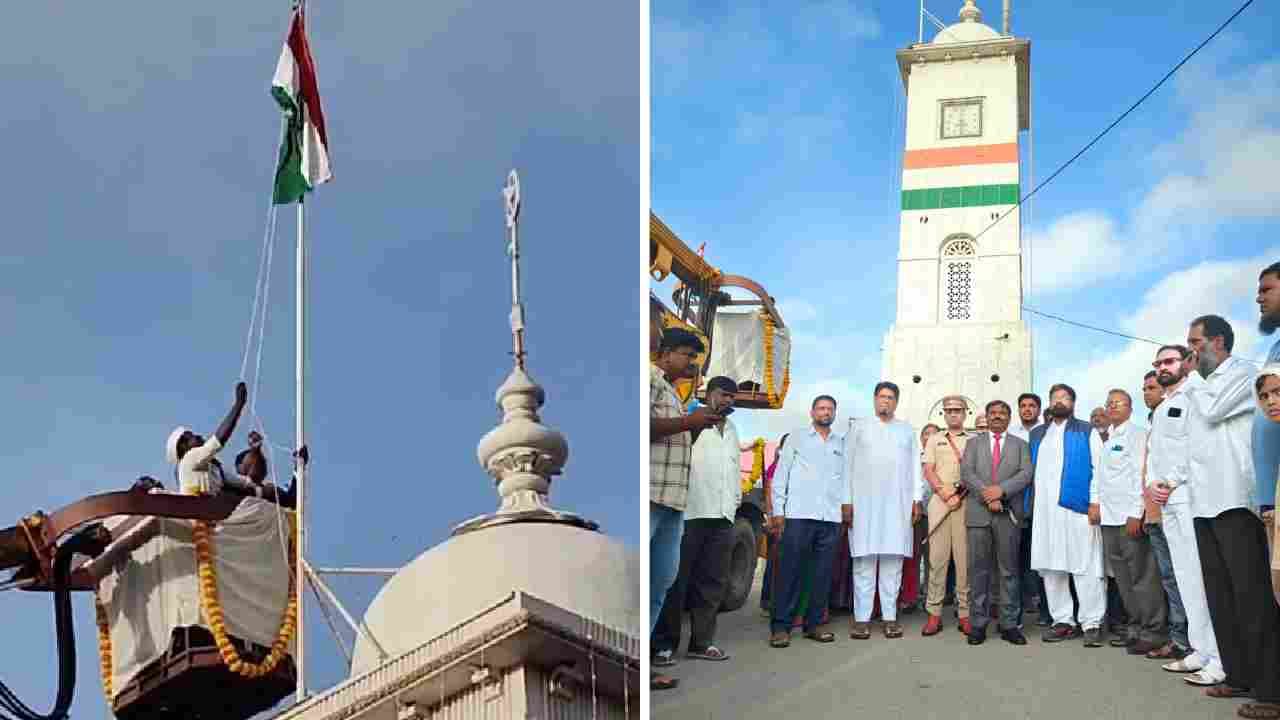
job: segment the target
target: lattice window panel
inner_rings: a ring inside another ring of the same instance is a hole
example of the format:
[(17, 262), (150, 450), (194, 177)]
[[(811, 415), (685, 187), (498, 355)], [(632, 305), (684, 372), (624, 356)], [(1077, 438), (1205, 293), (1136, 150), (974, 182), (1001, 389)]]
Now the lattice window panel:
[(972, 261), (954, 261), (947, 263), (946, 276), (946, 320), (967, 320), (971, 318), (974, 267)]

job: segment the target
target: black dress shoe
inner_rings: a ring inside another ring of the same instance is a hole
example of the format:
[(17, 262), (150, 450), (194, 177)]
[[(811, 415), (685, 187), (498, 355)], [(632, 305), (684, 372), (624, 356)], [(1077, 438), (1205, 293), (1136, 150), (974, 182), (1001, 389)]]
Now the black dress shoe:
[(1027, 645), (1027, 640), (1023, 632), (1017, 628), (1007, 630), (1001, 630), (1000, 633), (1001, 638), (1007, 642), (1016, 645)]
[(984, 643), (986, 638), (986, 628), (975, 628), (968, 634), (967, 641), (968, 645), (980, 645)]

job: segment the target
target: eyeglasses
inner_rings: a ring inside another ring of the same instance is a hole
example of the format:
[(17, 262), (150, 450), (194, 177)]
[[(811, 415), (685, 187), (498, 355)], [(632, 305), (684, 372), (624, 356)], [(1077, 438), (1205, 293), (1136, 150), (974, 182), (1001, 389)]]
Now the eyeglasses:
[(1163, 366), (1172, 366), (1182, 363), (1182, 359), (1175, 357), (1167, 358), (1153, 362), (1152, 365), (1155, 369)]
[(945, 413), (961, 413), (965, 412), (965, 408), (944, 408), (943, 411)]

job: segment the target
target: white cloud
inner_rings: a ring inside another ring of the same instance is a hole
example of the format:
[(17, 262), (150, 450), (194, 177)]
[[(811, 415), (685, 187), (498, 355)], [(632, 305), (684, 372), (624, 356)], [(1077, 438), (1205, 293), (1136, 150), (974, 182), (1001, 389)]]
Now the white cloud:
[(1156, 178), (1123, 225), (1101, 211), (1084, 210), (1058, 218), (1045, 231), (1029, 231), (1028, 240), (1033, 256), (1029, 288), (1036, 293), (1051, 293), (1091, 286), (1138, 263), (1151, 260), (1158, 264), (1171, 250), (1203, 239), (1221, 225), (1232, 221), (1280, 218), (1280, 185), (1275, 182), (1275, 158), (1280, 157), (1280, 59), (1231, 70), (1226, 59), (1222, 58), (1188, 72), (1176, 82), (1175, 109), (1187, 111), (1188, 123), (1175, 139), (1152, 150), (1146, 164)]
[(1064, 216), (1056, 220), (1043, 232), (1031, 232), (1026, 244), (1031, 251), (1031, 262), (1023, 262), (1029, 276), (1028, 287), (1032, 292), (1052, 292), (1072, 289), (1089, 285), (1116, 274), (1129, 271), (1132, 266), (1116, 261), (1126, 253), (1126, 243), (1119, 235), (1114, 221), (1105, 214), (1094, 211), (1081, 211)]

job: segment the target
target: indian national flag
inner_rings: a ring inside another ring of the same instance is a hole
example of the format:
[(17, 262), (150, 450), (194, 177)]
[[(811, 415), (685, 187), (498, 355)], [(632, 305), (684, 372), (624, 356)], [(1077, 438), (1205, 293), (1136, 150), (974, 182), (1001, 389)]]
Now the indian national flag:
[(293, 14), (290, 30), (273, 78), (272, 94), (289, 118), (281, 148), (274, 186), (274, 204), (287, 204), (300, 201), (304, 193), (311, 191), (316, 186), (332, 179), (330, 168), (325, 127), (317, 86), (315, 69), (305, 32), (303, 9), (299, 7)]

